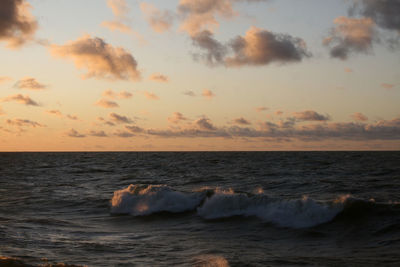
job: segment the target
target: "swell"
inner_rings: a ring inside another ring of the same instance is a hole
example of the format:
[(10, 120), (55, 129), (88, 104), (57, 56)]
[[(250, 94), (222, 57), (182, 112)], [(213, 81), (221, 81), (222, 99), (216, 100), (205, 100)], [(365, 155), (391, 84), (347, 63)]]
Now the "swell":
[(385, 214), (399, 214), (400, 205), (391, 203), (385, 204), (376, 203), (372, 200), (362, 200), (353, 198), (349, 195), (344, 195), (330, 201), (319, 201), (306, 197), (298, 199), (271, 198), (260, 189), (254, 193), (236, 192), (231, 189), (226, 190), (205, 188), (190, 192), (182, 192), (165, 185), (131, 185), (126, 188), (115, 191), (111, 201), (111, 214), (127, 214), (135, 216), (145, 216), (158, 213), (180, 213), (191, 211), (206, 220), (214, 220), (237, 216), (248, 217), (256, 217), (265, 222), (283, 227), (296, 228), (305, 228), (327, 223), (333, 220), (349, 220), (363, 216), (381, 216)]

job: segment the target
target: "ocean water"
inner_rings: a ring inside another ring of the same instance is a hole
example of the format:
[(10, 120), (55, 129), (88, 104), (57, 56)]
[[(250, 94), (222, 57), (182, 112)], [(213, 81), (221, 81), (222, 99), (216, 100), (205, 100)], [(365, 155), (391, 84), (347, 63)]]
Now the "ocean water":
[(0, 153), (0, 257), (0, 267), (12, 261), (33, 266), (60, 263), (93, 266), (400, 266), (400, 152), (179, 152), (175, 153)]

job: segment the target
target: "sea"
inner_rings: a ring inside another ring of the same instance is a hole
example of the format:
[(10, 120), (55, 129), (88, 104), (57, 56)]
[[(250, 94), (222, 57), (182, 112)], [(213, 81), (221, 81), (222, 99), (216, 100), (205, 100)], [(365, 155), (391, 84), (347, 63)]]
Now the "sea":
[(0, 153), (0, 266), (400, 266), (400, 152), (100, 152), (77, 152), (73, 153)]

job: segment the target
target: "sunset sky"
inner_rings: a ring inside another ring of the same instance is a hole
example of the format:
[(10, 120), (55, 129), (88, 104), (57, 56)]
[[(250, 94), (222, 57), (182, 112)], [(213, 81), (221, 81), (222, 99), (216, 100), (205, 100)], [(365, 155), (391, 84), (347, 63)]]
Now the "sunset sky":
[(133, 0), (1, 0), (0, 6), (0, 151), (56, 151), (245, 150), (400, 150), (400, 2), (396, 0), (197, 0), (157, 0), (144, 2)]

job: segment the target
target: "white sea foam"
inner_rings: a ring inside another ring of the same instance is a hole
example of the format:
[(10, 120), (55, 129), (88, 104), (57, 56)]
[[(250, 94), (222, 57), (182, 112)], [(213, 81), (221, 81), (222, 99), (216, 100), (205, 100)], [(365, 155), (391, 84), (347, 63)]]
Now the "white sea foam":
[(343, 210), (343, 204), (349, 196), (347, 196), (330, 203), (321, 203), (306, 197), (302, 199), (294, 200), (271, 199), (264, 195), (249, 196), (242, 193), (235, 193), (231, 190), (228, 191), (217, 191), (214, 195), (207, 199), (203, 205), (197, 209), (199, 215), (206, 219), (214, 219), (225, 218), (235, 216), (255, 216), (263, 220), (280, 226), (294, 228), (303, 228), (310, 227), (331, 221), (337, 214)]
[(342, 211), (346, 202), (351, 197), (348, 195), (342, 196), (335, 200), (330, 202), (319, 202), (307, 197), (300, 199), (278, 199), (269, 197), (259, 190), (257, 190), (257, 194), (251, 195), (243, 193), (237, 193), (232, 189), (215, 189), (210, 197), (206, 196), (210, 189), (191, 192), (182, 192), (176, 191), (169, 187), (164, 185), (131, 185), (126, 188), (121, 190), (115, 191), (111, 203), (111, 213), (116, 214), (128, 214), (136, 216), (141, 216), (161, 212), (171, 212), (176, 213), (193, 210), (197, 210), (197, 214), (205, 219), (214, 219), (227, 218), (235, 216), (255, 216), (266, 222), (272, 223), (279, 226), (294, 228), (305, 228), (314, 226), (331, 221), (336, 215)]
[(147, 215), (159, 212), (173, 212), (175, 213), (193, 210), (200, 204), (204, 197), (203, 192), (185, 193), (176, 191), (165, 185), (131, 185), (126, 188), (121, 190), (115, 191), (111, 203), (111, 213), (118, 214), (130, 214), (136, 216)]

